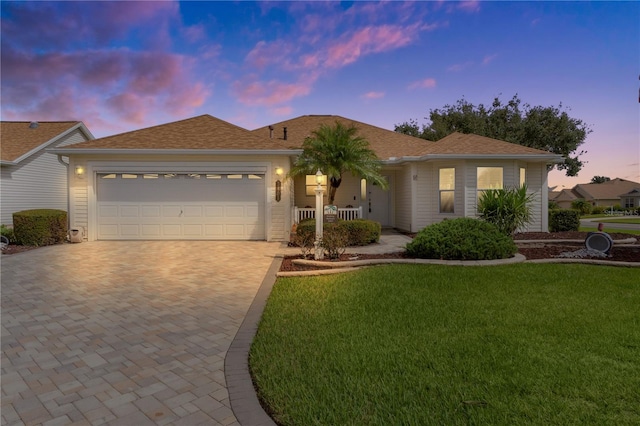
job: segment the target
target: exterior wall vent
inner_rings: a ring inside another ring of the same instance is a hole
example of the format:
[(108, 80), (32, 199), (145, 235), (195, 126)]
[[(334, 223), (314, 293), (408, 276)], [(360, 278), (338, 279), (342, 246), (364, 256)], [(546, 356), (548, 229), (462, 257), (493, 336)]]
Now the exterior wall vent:
[(31, 123), (30, 121), (29, 127), (30, 129), (34, 129), (38, 128), (39, 124), (37, 121), (32, 121)]

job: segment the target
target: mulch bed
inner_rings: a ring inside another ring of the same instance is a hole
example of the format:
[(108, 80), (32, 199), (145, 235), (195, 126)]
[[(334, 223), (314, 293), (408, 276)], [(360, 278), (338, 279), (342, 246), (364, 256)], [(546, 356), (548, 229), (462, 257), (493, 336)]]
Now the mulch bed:
[[(585, 232), (559, 232), (555, 233), (537, 232), (515, 234), (514, 238), (515, 242), (525, 240), (535, 240), (539, 242), (519, 246), (518, 252), (530, 260), (555, 258), (562, 253), (575, 251), (584, 248), (584, 241), (589, 233)], [(619, 262), (640, 262), (640, 247), (631, 247), (614, 244), (609, 257), (600, 260)], [(386, 254), (343, 254), (339, 261), (375, 259), (393, 259), (412, 258), (403, 252)], [(324, 269), (329, 269), (323, 267), (292, 264), (294, 259), (302, 259), (302, 255), (296, 256), (285, 256), (281, 265), (280, 271), (300, 271)], [(622, 240), (630, 238), (638, 238), (637, 235), (622, 233), (609, 233), (613, 240)], [(579, 240), (579, 243), (570, 243), (558, 242), (558, 240)], [(324, 260), (324, 262), (334, 262), (337, 260)]]

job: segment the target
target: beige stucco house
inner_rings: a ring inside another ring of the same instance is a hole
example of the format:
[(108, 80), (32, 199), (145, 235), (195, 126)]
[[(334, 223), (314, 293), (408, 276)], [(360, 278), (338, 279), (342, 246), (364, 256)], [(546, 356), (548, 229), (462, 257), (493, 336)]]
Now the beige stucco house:
[(316, 181), (302, 177), (291, 180), (285, 178), (296, 156), (300, 154), (302, 141), (322, 124), (332, 125), (337, 121), (356, 126), (382, 161), (382, 169), (391, 189), (384, 191), (354, 176), (345, 176), (334, 203), (346, 214), (376, 220), (385, 226), (413, 232), (446, 218), (475, 216), (478, 192), (484, 189), (516, 186), (525, 183), (534, 196), (534, 219), (527, 230), (547, 231), (547, 165), (562, 160), (559, 155), (480, 136), (455, 133), (437, 142), (430, 142), (338, 116), (322, 115), (307, 115), (249, 131), (208, 115), (193, 118), (58, 148), (51, 151), (69, 161), (70, 218), (72, 227), (83, 227), (86, 239), (222, 239), (288, 241), (291, 227), (316, 202), (312, 191)]

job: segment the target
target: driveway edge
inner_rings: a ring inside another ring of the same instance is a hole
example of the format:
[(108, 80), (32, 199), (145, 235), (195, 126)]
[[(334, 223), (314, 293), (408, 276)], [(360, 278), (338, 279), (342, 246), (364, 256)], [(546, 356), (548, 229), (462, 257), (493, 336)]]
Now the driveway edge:
[(240, 424), (248, 426), (276, 426), (275, 422), (269, 417), (260, 404), (249, 371), (249, 353), (252, 342), (257, 332), (259, 322), (265, 307), (267, 299), (276, 280), (276, 275), (282, 262), (282, 256), (276, 255), (259, 288), (239, 329), (226, 354), (224, 368), (226, 384), (228, 389), (231, 408)]

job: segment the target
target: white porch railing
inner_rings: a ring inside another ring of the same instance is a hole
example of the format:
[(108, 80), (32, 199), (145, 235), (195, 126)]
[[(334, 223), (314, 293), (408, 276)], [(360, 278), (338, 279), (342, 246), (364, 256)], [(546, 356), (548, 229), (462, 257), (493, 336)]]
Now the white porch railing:
[[(351, 220), (364, 218), (363, 217), (362, 207), (358, 207), (354, 208), (338, 208), (338, 217), (343, 220)], [(315, 218), (315, 208), (305, 208), (293, 207), (293, 214), (294, 222), (298, 223), (303, 220), (307, 219), (311, 219)]]

